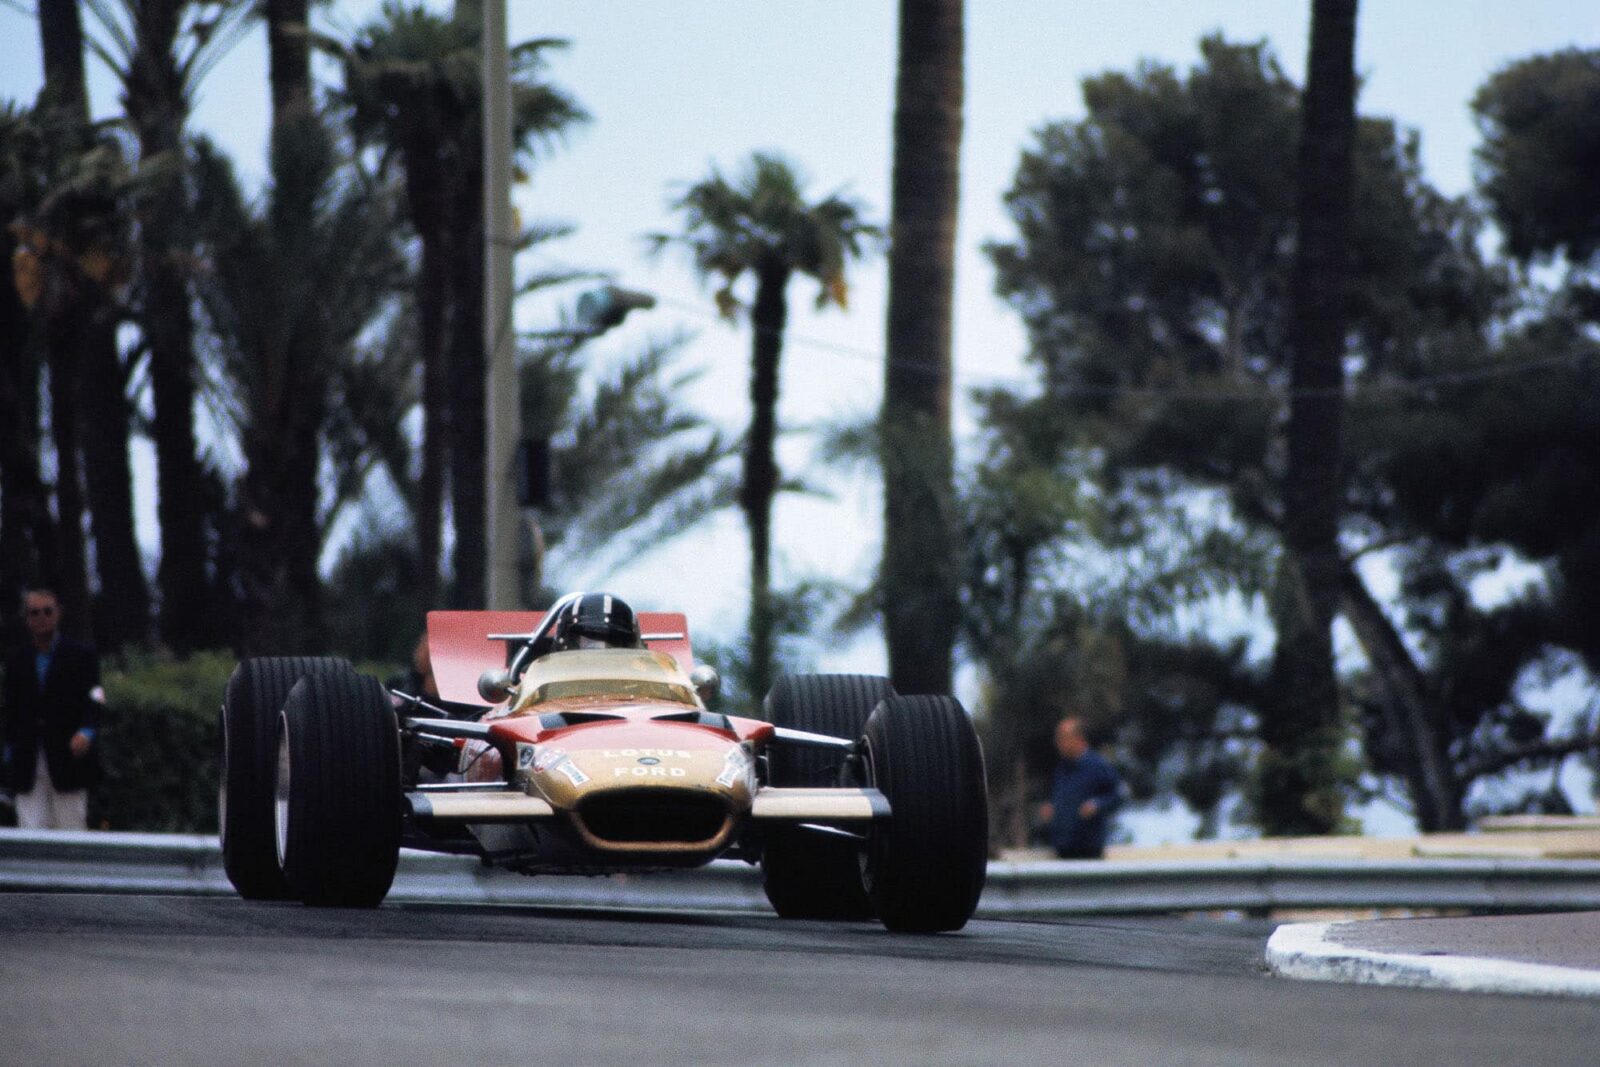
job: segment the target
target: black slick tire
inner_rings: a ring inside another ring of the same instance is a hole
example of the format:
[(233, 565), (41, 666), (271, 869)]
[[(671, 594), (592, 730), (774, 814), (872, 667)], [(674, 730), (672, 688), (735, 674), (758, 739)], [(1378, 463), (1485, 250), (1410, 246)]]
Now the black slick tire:
[[(861, 879), (861, 846), (853, 841), (793, 827), (774, 827), (767, 836), (762, 861), (764, 891), (779, 917), (861, 922), (873, 918), (873, 909)], [(853, 740), (858, 739), (874, 707), (895, 692), (887, 678), (866, 675), (816, 674), (780, 676), (766, 700), (766, 716), (774, 725)], [(775, 745), (767, 751), (770, 784), (780, 787), (822, 787), (842, 785), (843, 755), (830, 749)]]
[(385, 691), (376, 679), (347, 670), (306, 675), (292, 690), (280, 718), (275, 805), (275, 840), (280, 863), (292, 894), (308, 905), (338, 907), (376, 907), (388, 893), (397, 867), (401, 836), (401, 801), (398, 723)]
[(240, 661), (226, 685), (222, 710), (222, 785), (219, 795), (219, 833), (225, 871), (236, 890), (247, 900), (283, 900), (291, 895), (278, 863), (274, 833), (274, 776), (276, 767), (278, 718), (290, 691), (307, 674), (330, 670), (350, 670), (348, 660), (316, 657), (262, 657)]
[(974, 912), (986, 877), (988, 820), (983, 755), (971, 721), (958, 701), (949, 696), (898, 696), (885, 700), (872, 714), (865, 727), (865, 763), (869, 779), (889, 800), (892, 818), (871, 829), (863, 877), (877, 915), (888, 929), (905, 932), (941, 932), (961, 929)]

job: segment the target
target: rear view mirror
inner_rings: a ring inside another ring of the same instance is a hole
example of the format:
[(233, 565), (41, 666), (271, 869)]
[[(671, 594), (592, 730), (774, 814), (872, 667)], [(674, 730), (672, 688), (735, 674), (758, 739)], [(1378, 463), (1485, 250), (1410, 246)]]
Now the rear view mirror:
[(692, 670), (689, 677), (695, 691), (703, 703), (709, 704), (720, 691), (720, 676), (716, 670), (708, 664), (700, 664)]
[(498, 704), (509, 698), (512, 686), (510, 671), (498, 668), (491, 668), (483, 672), (478, 679), (477, 686), (479, 695), (490, 704)]

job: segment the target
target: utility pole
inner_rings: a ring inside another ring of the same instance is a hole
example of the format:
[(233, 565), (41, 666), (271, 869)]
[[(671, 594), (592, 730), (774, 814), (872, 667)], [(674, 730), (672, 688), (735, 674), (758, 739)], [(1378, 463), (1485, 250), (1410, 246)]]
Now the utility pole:
[(483, 69), (485, 180), (485, 269), (486, 422), (487, 584), (484, 606), (494, 611), (521, 608), (518, 559), (520, 512), (513, 479), (517, 443), (520, 439), (518, 386), (512, 316), (512, 257), (516, 238), (510, 199), (511, 149), (510, 92), (506, 0), (484, 0)]

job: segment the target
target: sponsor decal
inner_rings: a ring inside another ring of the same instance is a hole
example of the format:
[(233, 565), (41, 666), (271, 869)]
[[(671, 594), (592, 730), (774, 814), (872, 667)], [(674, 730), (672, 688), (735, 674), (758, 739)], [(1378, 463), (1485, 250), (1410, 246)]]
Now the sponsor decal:
[(653, 766), (624, 766), (614, 767), (612, 772), (614, 778), (628, 777), (637, 778), (685, 778), (688, 773), (684, 767), (667, 767), (655, 765)]
[(639, 764), (647, 766), (655, 766), (661, 762), (659, 758), (651, 756), (645, 756), (638, 759)]
[(582, 771), (578, 766), (569, 759), (563, 758), (558, 768), (571, 782), (575, 786), (580, 786), (590, 781), (589, 776)]
[(555, 748), (531, 746), (537, 750), (532, 765), (534, 772), (543, 773), (550, 771), (567, 758), (564, 751)]
[(717, 784), (727, 788), (732, 788), (737, 781), (748, 774), (750, 769), (750, 759), (741, 746), (727, 750), (724, 768), (715, 780)]
[(517, 769), (522, 770), (527, 770), (536, 766), (536, 745), (519, 741), (516, 745), (517, 759)]
[(609, 749), (601, 751), (601, 758), (612, 759), (652, 757), (658, 760), (687, 760), (691, 758), (691, 752), (684, 750), (645, 748), (627, 748), (623, 749)]

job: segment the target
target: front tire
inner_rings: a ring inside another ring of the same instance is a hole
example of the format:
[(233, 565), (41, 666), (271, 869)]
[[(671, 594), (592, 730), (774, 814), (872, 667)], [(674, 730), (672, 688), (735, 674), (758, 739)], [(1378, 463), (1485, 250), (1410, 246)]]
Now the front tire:
[[(856, 842), (794, 827), (774, 827), (768, 835), (762, 857), (763, 883), (768, 900), (780, 917), (862, 922), (873, 917), (872, 905), (861, 880), (861, 848)], [(858, 739), (874, 707), (895, 693), (888, 679), (873, 675), (782, 675), (769, 694), (766, 704), (767, 717), (774, 725), (853, 740)], [(841, 785), (842, 760), (838, 752), (826, 749), (774, 746), (768, 752), (771, 785), (782, 787), (828, 787)]]
[(387, 894), (396, 872), (401, 838), (401, 798), (398, 723), (383, 687), (375, 679), (348, 670), (307, 675), (294, 687), (280, 716), (274, 814), (275, 843), (280, 863), (292, 894), (311, 906), (376, 907)]
[(308, 673), (352, 669), (345, 659), (313, 657), (261, 657), (240, 661), (226, 685), (222, 713), (222, 784), (219, 793), (219, 832), (225, 872), (243, 899), (274, 900), (289, 898), (290, 891), (279, 867), (274, 840), (274, 778), (277, 756), (278, 717), (292, 688)]
[(890, 697), (873, 712), (865, 727), (865, 763), (870, 782), (889, 799), (891, 819), (871, 829), (863, 878), (879, 919), (892, 931), (939, 932), (961, 929), (974, 913), (986, 878), (988, 821), (983, 756), (972, 722), (958, 701), (949, 696)]

